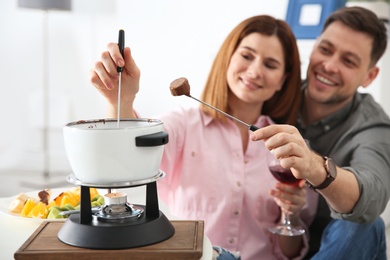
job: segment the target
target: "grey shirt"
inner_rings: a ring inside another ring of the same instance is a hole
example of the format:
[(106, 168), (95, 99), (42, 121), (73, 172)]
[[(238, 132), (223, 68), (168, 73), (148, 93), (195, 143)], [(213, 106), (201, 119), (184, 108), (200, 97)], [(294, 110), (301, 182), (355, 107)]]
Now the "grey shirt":
[[(390, 196), (390, 119), (379, 105), (373, 100), (372, 96), (368, 94), (356, 93), (352, 102), (334, 114), (314, 124), (307, 127), (303, 127), (298, 123), (298, 128), (305, 139), (309, 140), (310, 147), (319, 154), (328, 156), (333, 159), (338, 166), (350, 171), (355, 175), (358, 181), (361, 195), (352, 212), (347, 214), (337, 212), (330, 208), (332, 218), (349, 220), (358, 223), (367, 223), (373, 221), (384, 211)], [(325, 210), (320, 204), (319, 210)]]

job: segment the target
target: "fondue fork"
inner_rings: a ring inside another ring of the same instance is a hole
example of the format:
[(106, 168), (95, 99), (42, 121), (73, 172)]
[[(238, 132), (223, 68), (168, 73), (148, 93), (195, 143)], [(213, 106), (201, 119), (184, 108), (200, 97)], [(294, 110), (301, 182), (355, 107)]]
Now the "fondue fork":
[(190, 95), (186, 95), (189, 97), (209, 107), (213, 109), (238, 122), (248, 127), (250, 131), (255, 131), (259, 129), (259, 128), (253, 125), (248, 124), (237, 118), (213, 106), (212, 106), (209, 104)]
[(170, 85), (171, 94), (174, 96), (179, 96), (184, 95), (193, 99), (207, 106), (212, 109), (213, 109), (222, 114), (248, 127), (250, 131), (255, 131), (259, 129), (259, 128), (253, 125), (246, 123), (239, 119), (215, 107), (207, 103), (192, 96), (191, 97), (190, 91), (190, 87), (189, 83), (187, 79), (183, 77), (182, 77), (173, 81)]
[[(69, 210), (65, 211), (62, 211), (58, 213), (59, 216), (63, 216), (75, 214), (80, 213), (80, 210)], [(100, 206), (98, 207), (93, 207), (91, 208), (92, 212), (93, 213), (94, 213), (98, 212), (101, 208)]]
[[(117, 121), (117, 126), (119, 129), (120, 119), (120, 114), (121, 108), (120, 104), (121, 98), (121, 80), (122, 75), (123, 67), (117, 67), (117, 72), (119, 73), (118, 88), (118, 102)], [(118, 46), (121, 54), (124, 59), (124, 53), (125, 39), (124, 30), (120, 29), (122, 30), (119, 30), (118, 42)]]

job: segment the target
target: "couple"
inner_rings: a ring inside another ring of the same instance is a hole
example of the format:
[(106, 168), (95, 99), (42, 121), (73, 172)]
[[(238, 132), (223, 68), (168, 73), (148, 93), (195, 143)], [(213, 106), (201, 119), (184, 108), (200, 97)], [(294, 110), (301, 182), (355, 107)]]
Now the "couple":
[[(386, 259), (386, 247), (383, 222), (379, 216), (383, 211), (390, 195), (390, 120), (369, 94), (356, 93), (359, 86), (367, 87), (380, 72), (376, 64), (386, 49), (387, 38), (385, 25), (370, 11), (356, 6), (337, 10), (328, 18), (311, 54), (306, 80), (301, 84), (299, 55), (295, 37), (286, 22), (264, 15), (256, 16), (243, 21), (228, 35), (216, 57), (201, 97), (202, 100), (260, 129), (251, 134), (247, 128), (202, 105), (198, 108), (180, 109), (159, 117), (164, 123), (165, 130), (169, 133), (170, 141), (165, 147), (161, 168), (167, 176), (158, 182), (159, 196), (169, 207), (174, 215), (186, 219), (205, 220), (205, 232), (220, 254), (217, 259), (236, 258), (230, 252), (238, 251), (243, 259), (279, 259), (312, 257), (312, 259)], [(116, 117), (118, 109), (117, 67), (123, 67), (120, 117), (125, 118), (138, 117), (132, 106), (139, 89), (140, 71), (131, 55), (130, 48), (124, 48), (123, 59), (116, 44), (112, 42), (91, 71), (90, 81), (108, 101), (110, 117)], [(282, 161), (282, 166), (291, 169), (296, 178), (302, 179), (298, 187), (278, 183), (269, 172), (265, 158), (270, 149)], [(291, 213), (292, 224), (304, 226), (307, 232), (301, 236), (291, 237), (272, 235), (267, 228), (280, 222), (282, 209)], [(321, 239), (320, 250), (316, 242), (316, 238)]]

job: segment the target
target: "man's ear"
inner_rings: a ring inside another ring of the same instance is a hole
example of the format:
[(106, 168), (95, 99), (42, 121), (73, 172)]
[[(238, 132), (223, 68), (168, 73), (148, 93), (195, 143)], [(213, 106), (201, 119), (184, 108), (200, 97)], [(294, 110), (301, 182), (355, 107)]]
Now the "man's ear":
[(363, 80), (361, 84), (361, 86), (365, 88), (369, 86), (375, 79), (379, 73), (379, 67), (375, 66), (371, 68), (364, 79)]

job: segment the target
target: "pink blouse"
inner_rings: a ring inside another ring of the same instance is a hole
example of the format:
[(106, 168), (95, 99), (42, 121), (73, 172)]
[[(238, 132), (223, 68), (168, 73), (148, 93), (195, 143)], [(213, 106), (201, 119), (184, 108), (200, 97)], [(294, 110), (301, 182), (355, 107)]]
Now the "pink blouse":
[[(165, 146), (161, 168), (166, 174), (165, 178), (157, 181), (159, 196), (168, 206), (172, 214), (183, 219), (194, 220), (205, 220), (205, 232), (213, 245), (218, 245), (233, 251), (240, 251), (243, 260), (252, 259), (285, 259), (278, 246), (276, 237), (266, 229), (278, 222), (280, 217), (280, 209), (269, 194), (269, 190), (274, 187), (276, 181), (267, 168), (266, 158), (267, 150), (262, 141), (249, 141), (247, 151), (243, 152), (241, 136), (238, 127), (230, 120), (225, 124), (215, 120), (201, 112), (199, 108), (179, 109), (166, 115), (158, 117), (164, 122), (165, 131), (169, 134), (169, 143)], [(304, 227), (311, 223), (315, 213), (317, 204), (317, 194), (308, 190), (308, 202), (301, 215)], [(271, 124), (271, 120), (265, 116), (260, 116), (255, 125), (260, 127)], [(300, 253), (305, 254), (307, 248), (307, 239), (305, 234), (305, 246)]]

